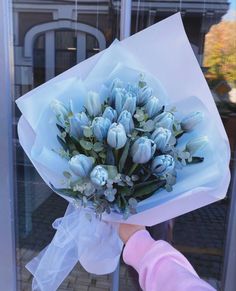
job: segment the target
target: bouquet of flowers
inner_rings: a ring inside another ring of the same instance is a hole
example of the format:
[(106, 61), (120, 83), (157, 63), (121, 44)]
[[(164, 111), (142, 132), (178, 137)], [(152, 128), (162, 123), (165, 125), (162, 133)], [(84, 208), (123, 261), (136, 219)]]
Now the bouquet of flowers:
[[(57, 151), (60, 156), (68, 161), (70, 171), (64, 171), (66, 188), (57, 189), (51, 185), (56, 192), (74, 198), (74, 203), (80, 206), (93, 208), (98, 217), (105, 211), (109, 214), (113, 211), (121, 213), (125, 219), (130, 215), (137, 213), (136, 208), (139, 202), (149, 197), (158, 190), (163, 188), (171, 192), (172, 186), (176, 183), (177, 169), (189, 164), (203, 162), (203, 157), (193, 156), (196, 152), (205, 146), (207, 142), (207, 136), (194, 138), (181, 148), (177, 147), (179, 139), (186, 133), (190, 132), (202, 119), (202, 112), (191, 112), (180, 120), (176, 118), (174, 108), (167, 110), (165, 106), (160, 100), (164, 100), (163, 95), (158, 98), (161, 90), (155, 93), (151, 86), (145, 82), (144, 73), (137, 74), (137, 83), (126, 83), (117, 78), (113, 80), (106, 89), (106, 100), (101, 103), (101, 97), (97, 92), (89, 91), (84, 104), (84, 111), (75, 113), (72, 99), (68, 107), (57, 99), (50, 104), (57, 118), (57, 126), (59, 133), (57, 137), (61, 148)], [(124, 67), (119, 69), (119, 75), (126, 72), (128, 68)]]
[(225, 197), (229, 183), (230, 177), (228, 164), (230, 157), (229, 143), (215, 104), (184, 31), (180, 15), (176, 14), (121, 42), (116, 41), (108, 49), (81, 63), (18, 99), (17, 104), (22, 113), (18, 126), (19, 140), (26, 153), (37, 170), (49, 187), (69, 202), (65, 216), (54, 221), (53, 226), (57, 231), (51, 243), (37, 257), (26, 265), (34, 277), (32, 290), (55, 291), (78, 261), (89, 272), (97, 274), (105, 274), (113, 272), (118, 264), (123, 245), (117, 233), (117, 225), (121, 222), (151, 226), (216, 201)]

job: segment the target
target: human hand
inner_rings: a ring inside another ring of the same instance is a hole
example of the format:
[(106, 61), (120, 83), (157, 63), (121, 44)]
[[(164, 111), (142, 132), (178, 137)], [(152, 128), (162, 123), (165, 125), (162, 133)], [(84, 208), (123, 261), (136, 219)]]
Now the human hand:
[(130, 237), (135, 233), (140, 230), (144, 230), (146, 229), (145, 226), (138, 225), (126, 224), (122, 224), (122, 222), (119, 226), (119, 235), (122, 241), (126, 244)]

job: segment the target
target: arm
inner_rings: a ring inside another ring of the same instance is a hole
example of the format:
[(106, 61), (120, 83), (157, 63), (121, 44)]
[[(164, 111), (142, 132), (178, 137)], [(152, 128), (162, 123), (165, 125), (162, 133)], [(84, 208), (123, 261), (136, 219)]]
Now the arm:
[[(140, 227), (134, 231), (135, 226), (131, 227), (130, 237), (126, 241), (122, 235), (122, 225), (120, 228), (120, 233), (121, 237), (126, 244), (123, 254), (123, 258), (125, 262), (135, 268), (139, 274), (139, 283), (143, 290), (150, 291), (214, 291), (215, 289), (199, 278), (196, 272), (186, 258), (179, 252), (166, 242), (161, 240), (157, 241), (153, 240), (148, 232), (142, 227), (140, 231)], [(128, 236), (126, 233), (126, 239)]]

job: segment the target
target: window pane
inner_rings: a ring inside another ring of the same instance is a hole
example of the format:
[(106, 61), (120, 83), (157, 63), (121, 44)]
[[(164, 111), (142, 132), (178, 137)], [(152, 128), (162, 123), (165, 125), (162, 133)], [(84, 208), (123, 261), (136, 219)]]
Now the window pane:
[[(76, 11), (75, 1), (37, 1), (31, 0), (25, 1), (13, 0), (14, 18), (15, 85), (15, 99), (87, 58), (106, 48), (117, 36), (119, 21), (119, 15), (110, 6), (110, 1), (78, 1), (78, 6)], [(25, 268), (25, 264), (42, 250), (51, 240), (55, 232), (51, 225), (55, 219), (63, 216), (68, 203), (49, 189), (38, 174), (20, 146), (17, 138), (15, 142), (16, 150), (16, 158), (17, 180), (16, 207), (17, 219), (16, 223), (17, 239), (18, 290), (31, 291), (31, 274)], [(86, 290), (90, 287), (99, 290), (108, 290), (110, 283), (108, 276), (96, 277), (89, 274), (78, 265), (62, 285), (60, 290)], [(15, 112), (14, 129), (20, 116), (20, 111), (16, 108)], [(104, 41), (98, 42), (98, 33), (104, 37)], [(82, 30), (85, 23), (87, 27), (87, 31)]]
[[(235, 49), (236, 31), (235, 4), (233, 7), (233, 0), (230, 7), (228, 1), (178, 1), (174, 2), (170, 1), (144, 1), (134, 0), (133, 4), (131, 32), (133, 34), (179, 11), (181, 12), (185, 29), (193, 50), (204, 73), (216, 103), (227, 133), (230, 141), (232, 152), (232, 157), (231, 162), (233, 167), (233, 151), (235, 150), (236, 134), (236, 53)], [(161, 236), (168, 240), (189, 259), (200, 276), (207, 280), (216, 288), (220, 288), (224, 258), (224, 248), (226, 236), (227, 222), (227, 218), (230, 201), (230, 190), (227, 197), (223, 200), (181, 216), (167, 223), (152, 228), (152, 232), (154, 236), (157, 232), (160, 238), (161, 230), (165, 229), (164, 234)], [(169, 234), (165, 233), (169, 228)]]

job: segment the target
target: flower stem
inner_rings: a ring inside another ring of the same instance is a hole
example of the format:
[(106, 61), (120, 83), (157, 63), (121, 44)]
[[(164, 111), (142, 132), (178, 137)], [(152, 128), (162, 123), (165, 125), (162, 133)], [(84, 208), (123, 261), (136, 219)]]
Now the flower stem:
[(119, 150), (117, 149), (115, 149), (115, 157), (116, 163), (118, 166), (119, 160)]
[(135, 163), (135, 165), (134, 163), (128, 173), (128, 176), (131, 176), (136, 169), (139, 164), (137, 163)]

